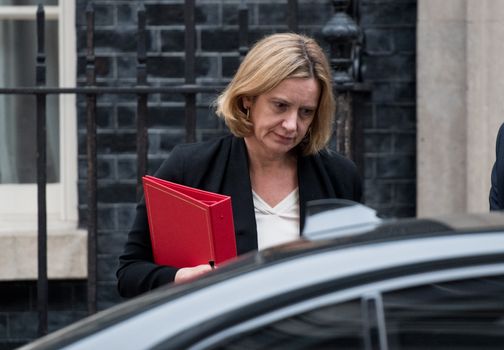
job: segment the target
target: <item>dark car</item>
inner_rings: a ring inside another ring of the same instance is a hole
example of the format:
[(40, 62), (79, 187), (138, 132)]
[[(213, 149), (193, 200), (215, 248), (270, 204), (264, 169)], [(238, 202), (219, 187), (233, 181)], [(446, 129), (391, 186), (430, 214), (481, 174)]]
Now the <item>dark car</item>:
[(327, 211), (327, 206), (313, 205), (302, 240), (252, 254), (245, 255), (192, 283), (163, 287), (88, 318), (27, 345), (25, 349), (347, 349), (504, 349), (504, 213), (470, 214), (434, 219), (379, 220), (368, 207), (346, 202), (343, 209)]

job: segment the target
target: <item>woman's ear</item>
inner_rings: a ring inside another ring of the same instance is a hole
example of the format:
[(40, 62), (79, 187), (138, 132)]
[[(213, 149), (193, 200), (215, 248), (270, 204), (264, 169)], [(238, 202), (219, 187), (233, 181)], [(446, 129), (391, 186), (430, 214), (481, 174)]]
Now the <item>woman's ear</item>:
[(244, 109), (248, 109), (252, 106), (253, 102), (253, 98), (249, 96), (243, 96), (242, 99), (243, 107)]

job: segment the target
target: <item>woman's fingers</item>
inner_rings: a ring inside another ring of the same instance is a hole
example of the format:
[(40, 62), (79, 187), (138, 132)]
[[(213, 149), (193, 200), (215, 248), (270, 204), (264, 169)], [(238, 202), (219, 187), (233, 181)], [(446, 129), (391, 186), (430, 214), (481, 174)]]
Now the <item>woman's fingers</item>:
[(186, 282), (197, 278), (212, 270), (211, 266), (207, 264), (202, 264), (204, 265), (199, 265), (194, 267), (182, 268), (178, 270), (175, 276), (175, 283), (177, 283)]

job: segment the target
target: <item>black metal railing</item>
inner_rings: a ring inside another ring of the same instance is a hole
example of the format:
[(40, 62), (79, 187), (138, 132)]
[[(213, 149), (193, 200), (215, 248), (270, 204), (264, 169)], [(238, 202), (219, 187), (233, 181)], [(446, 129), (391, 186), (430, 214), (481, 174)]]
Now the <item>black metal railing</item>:
[[(46, 186), (47, 179), (46, 172), (46, 140), (47, 136), (46, 129), (46, 93), (41, 92), (36, 94), (36, 98), (37, 152), (37, 187), (38, 209), (38, 248), (37, 252), (38, 258), (37, 302), (39, 314), (38, 334), (44, 334), (47, 332), (48, 294), (47, 265), (47, 219)], [(45, 42), (45, 15), (42, 6), (39, 6), (37, 12), (37, 46), (36, 69), (36, 85), (42, 89), (46, 84), (46, 68), (44, 44)]]
[[(147, 77), (146, 28), (146, 10), (141, 2), (137, 10), (138, 21), (137, 44), (137, 78), (135, 87), (99, 87), (96, 83), (96, 66), (94, 48), (94, 11), (92, 1), (88, 3), (86, 10), (86, 86), (67, 88), (46, 87), (46, 66), (44, 46), (44, 28), (45, 24), (44, 7), (39, 5), (37, 11), (37, 39), (38, 47), (36, 61), (36, 87), (0, 88), (0, 95), (34, 95), (36, 99), (37, 139), (37, 181), (38, 203), (38, 265), (37, 298), (39, 321), (39, 336), (46, 334), (48, 330), (48, 296), (47, 249), (46, 166), (46, 95), (73, 94), (85, 96), (86, 113), (87, 169), (87, 215), (88, 249), (87, 307), (90, 314), (95, 313), (97, 309), (97, 155), (97, 96), (109, 94), (136, 94), (137, 101), (137, 196), (141, 187), (141, 177), (147, 172), (148, 130), (148, 98), (150, 94), (172, 93), (185, 95), (185, 123), (186, 141), (190, 142), (196, 140), (196, 97), (197, 93), (217, 92), (223, 89), (223, 85), (200, 85), (196, 83), (195, 66), (195, 45), (196, 35), (195, 12), (195, 0), (185, 0), (184, 14), (185, 30), (185, 84), (159, 87), (149, 85)], [(238, 7), (239, 53), (242, 59), (248, 51), (248, 10), (246, 1), (242, 0)], [(295, 32), (298, 28), (298, 0), (287, 0), (288, 17), (288, 30)], [(348, 96), (350, 91), (355, 90), (356, 82), (348, 82), (344, 85), (336, 85), (335, 90)], [(333, 1), (334, 5), (342, 1)], [(339, 38), (330, 38), (337, 41)]]

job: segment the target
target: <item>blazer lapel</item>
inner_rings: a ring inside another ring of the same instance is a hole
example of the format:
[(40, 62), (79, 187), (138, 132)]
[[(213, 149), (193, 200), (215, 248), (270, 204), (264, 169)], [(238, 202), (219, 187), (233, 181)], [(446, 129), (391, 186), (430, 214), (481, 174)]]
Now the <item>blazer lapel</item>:
[(308, 201), (335, 197), (335, 191), (327, 174), (318, 156), (303, 156), (299, 155), (298, 160), (298, 180), (299, 194), (300, 216), (300, 233), (301, 235), (305, 222), (306, 208), (306, 204)]
[(246, 147), (243, 138), (232, 137), (231, 145), (222, 184), (222, 193), (231, 196), (232, 202), (235, 229), (236, 233), (238, 254), (242, 254), (249, 251), (257, 249), (257, 231), (250, 179), (249, 173), (248, 158)]

